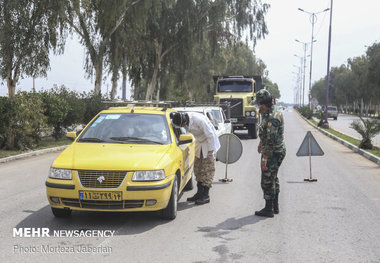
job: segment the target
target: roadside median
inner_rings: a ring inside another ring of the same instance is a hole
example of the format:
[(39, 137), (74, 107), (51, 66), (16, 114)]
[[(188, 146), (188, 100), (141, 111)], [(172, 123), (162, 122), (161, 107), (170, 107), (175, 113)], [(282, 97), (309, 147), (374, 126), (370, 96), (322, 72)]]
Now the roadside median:
[[(371, 161), (376, 163), (376, 164), (380, 165), (380, 158), (377, 156), (369, 152), (362, 149), (357, 146), (352, 144), (341, 138), (321, 128), (314, 124), (306, 118), (303, 116), (296, 110), (297, 114), (306, 121), (312, 126), (327, 136), (342, 144), (350, 149), (355, 152), (363, 156)], [(346, 135), (344, 136), (351, 137), (347, 135)]]
[(37, 156), (39, 155), (48, 153), (61, 151), (65, 149), (69, 145), (62, 145), (64, 146), (52, 147), (54, 148), (49, 148), (33, 151), (28, 152), (11, 156), (2, 158), (0, 158), (0, 163), (4, 163), (8, 162), (25, 158), (33, 156)]

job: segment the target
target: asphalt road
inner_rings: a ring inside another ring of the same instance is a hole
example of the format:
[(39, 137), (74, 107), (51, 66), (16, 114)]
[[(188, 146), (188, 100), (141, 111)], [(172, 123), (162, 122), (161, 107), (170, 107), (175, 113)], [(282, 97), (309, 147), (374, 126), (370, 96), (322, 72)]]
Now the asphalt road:
[[(46, 199), (44, 182), (50, 165), (58, 153), (51, 154), (0, 164), (0, 250), (0, 262), (209, 262), (380, 262), (380, 167), (315, 130), (292, 111), (285, 111), (287, 155), (279, 172), (281, 188), (280, 199), (280, 214), (268, 219), (254, 216), (254, 211), (263, 207), (263, 201), (260, 186), (259, 156), (256, 150), (259, 141), (247, 139), (245, 134), (240, 135), (244, 147), (242, 159), (229, 166), (228, 177), (233, 179), (232, 183), (222, 183), (217, 180), (224, 177), (225, 167), (223, 163), (217, 163), (217, 171), (211, 191), (211, 203), (201, 206), (195, 206), (186, 202), (186, 198), (192, 195), (193, 191), (184, 193), (179, 201), (177, 218), (173, 221), (162, 220), (154, 213), (104, 213), (74, 212), (70, 219), (56, 219), (52, 215)], [(87, 237), (69, 238), (43, 237), (25, 238), (13, 237), (12, 230), (21, 227), (48, 228), (52, 230), (116, 230), (114, 237), (103, 238)], [(309, 183), (302, 180), (309, 177), (309, 157), (296, 157), (296, 153), (308, 129), (312, 132), (325, 153), (324, 157), (312, 157), (313, 176), (319, 182)], [(53, 247), (96, 247), (109, 250), (103, 253), (78, 253), (41, 252), (41, 246)], [(37, 252), (25, 252), (26, 248)]]

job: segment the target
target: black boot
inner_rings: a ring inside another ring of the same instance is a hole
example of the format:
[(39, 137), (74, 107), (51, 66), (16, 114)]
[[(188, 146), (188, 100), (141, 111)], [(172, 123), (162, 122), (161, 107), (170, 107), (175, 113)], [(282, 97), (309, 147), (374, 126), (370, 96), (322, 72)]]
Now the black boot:
[(210, 202), (209, 194), (209, 190), (210, 188), (206, 186), (202, 186), (203, 188), (203, 190), (199, 199), (195, 201), (195, 204), (200, 205), (205, 204)]
[(273, 208), (274, 212), (274, 214), (279, 214), (279, 210), (278, 195), (279, 195), (278, 192), (275, 196)]
[(255, 215), (259, 216), (268, 217), (274, 217), (273, 206), (273, 200), (265, 200), (266, 203), (264, 208), (263, 209), (259, 211), (255, 211)]
[(197, 182), (197, 191), (195, 195), (191, 197), (187, 198), (187, 201), (192, 202), (194, 202), (199, 199), (203, 190), (203, 186), (202, 186), (201, 182)]

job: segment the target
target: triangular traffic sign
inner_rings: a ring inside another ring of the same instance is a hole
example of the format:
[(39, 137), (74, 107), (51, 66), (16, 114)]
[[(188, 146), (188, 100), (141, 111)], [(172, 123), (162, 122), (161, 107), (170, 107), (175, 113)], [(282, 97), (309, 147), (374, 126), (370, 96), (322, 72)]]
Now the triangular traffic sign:
[(323, 156), (324, 154), (323, 150), (321, 148), (310, 131), (308, 131), (301, 145), (296, 154), (296, 156)]

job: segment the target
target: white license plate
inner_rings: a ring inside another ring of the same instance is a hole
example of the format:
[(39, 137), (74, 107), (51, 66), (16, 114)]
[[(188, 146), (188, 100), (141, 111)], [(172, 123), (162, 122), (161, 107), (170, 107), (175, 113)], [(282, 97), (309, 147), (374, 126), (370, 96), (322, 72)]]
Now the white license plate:
[(118, 201), (122, 200), (122, 192), (120, 191), (79, 191), (79, 199), (82, 200), (111, 200)]
[(230, 118), (230, 120), (232, 123), (236, 123), (238, 121), (237, 118)]

